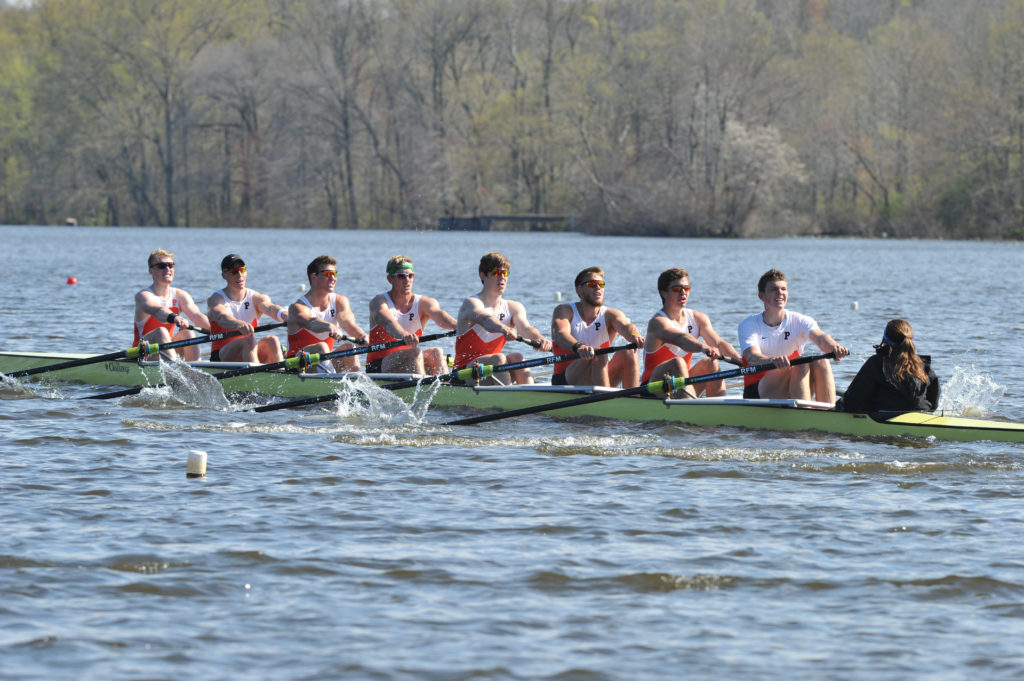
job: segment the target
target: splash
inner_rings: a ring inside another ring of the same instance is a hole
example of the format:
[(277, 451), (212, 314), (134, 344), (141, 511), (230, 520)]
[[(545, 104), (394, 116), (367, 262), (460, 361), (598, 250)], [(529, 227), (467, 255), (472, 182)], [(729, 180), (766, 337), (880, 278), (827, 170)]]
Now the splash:
[(415, 425), (423, 422), (432, 400), (440, 386), (440, 382), (431, 382), (425, 386), (418, 386), (414, 392), (413, 399), (407, 402), (392, 391), (382, 389), (368, 376), (361, 374), (341, 379), (344, 388), (335, 404), (335, 412), (340, 418), (378, 422), (384, 422), (395, 425)]
[(219, 382), (211, 374), (192, 367), (180, 359), (172, 362), (160, 361), (161, 385), (145, 388), (138, 395), (123, 399), (124, 403), (136, 406), (161, 407), (188, 407), (227, 410), (232, 408)]
[(992, 413), (993, 409), (1005, 392), (1005, 387), (995, 382), (991, 375), (971, 365), (965, 367), (957, 365), (954, 369), (953, 376), (941, 385), (941, 394), (938, 409), (944, 412), (967, 416), (984, 416)]
[(40, 387), (40, 385), (23, 383), (16, 379), (0, 373), (0, 399), (8, 400), (29, 399), (40, 397), (53, 396), (52, 391), (48, 392)]

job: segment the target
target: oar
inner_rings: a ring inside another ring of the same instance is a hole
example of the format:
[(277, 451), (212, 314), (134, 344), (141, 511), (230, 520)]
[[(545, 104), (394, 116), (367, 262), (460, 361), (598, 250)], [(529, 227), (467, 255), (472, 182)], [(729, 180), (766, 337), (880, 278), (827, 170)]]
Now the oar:
[[(454, 380), (468, 381), (477, 378), (485, 378), (497, 373), (574, 360), (579, 358), (578, 352), (554, 356), (547, 356), (504, 365), (479, 365), (428, 378), (409, 379), (379, 386), (383, 390), (396, 390), (415, 386), (425, 383), (429, 385), (438, 382), (450, 382)], [(265, 412), (311, 405), (336, 400), (339, 395), (333, 393), (266, 405), (255, 408), (255, 412)], [(636, 349), (636, 343), (622, 346), (595, 349), (595, 356), (627, 349)]]
[[(142, 343), (138, 346), (116, 352), (67, 361), (56, 364), (17, 371), (7, 374), (11, 377), (20, 377), (33, 375), (107, 361), (125, 359), (134, 360), (146, 355), (156, 355), (161, 351), (205, 343), (241, 335), (241, 331), (237, 330), (212, 334), (208, 331), (189, 326), (194, 330), (206, 335), (194, 338), (160, 344), (152, 343)], [(253, 332), (260, 332), (284, 326), (285, 322), (280, 322), (256, 327)]]
[[(446, 422), (441, 425), (469, 425), (534, 413), (549, 411), (644, 393), (655, 394), (681, 389), (687, 385), (764, 372), (777, 368), (772, 362), (688, 378), (684, 377), (666, 379), (623, 390), (594, 394), (572, 399), (554, 402), (546, 404), (489, 414)], [(790, 365), (798, 365), (835, 357), (833, 352), (825, 354), (799, 357), (790, 361)]]
[[(321, 354), (317, 353), (303, 353), (279, 362), (264, 364), (233, 369), (211, 375), (219, 381), (230, 378), (281, 369), (298, 371), (310, 366), (314, 366), (327, 360), (389, 349), (407, 345), (403, 340), (373, 344), (361, 347)], [(129, 389), (87, 396), (81, 399), (109, 399), (136, 394), (142, 391), (146, 386), (138, 386)], [(424, 336), (419, 339), (421, 343), (454, 335), (455, 331), (441, 333)]]

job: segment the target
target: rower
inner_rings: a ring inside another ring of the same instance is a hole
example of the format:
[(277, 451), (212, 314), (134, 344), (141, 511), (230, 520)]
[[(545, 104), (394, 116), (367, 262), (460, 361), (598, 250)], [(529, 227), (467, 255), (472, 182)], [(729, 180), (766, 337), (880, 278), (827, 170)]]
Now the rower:
[[(705, 313), (687, 307), (691, 290), (690, 278), (686, 269), (676, 267), (663, 271), (659, 276), (657, 286), (663, 307), (648, 321), (642, 382), (653, 382), (672, 377), (695, 377), (719, 372), (719, 357), (741, 358), (739, 353), (715, 331), (709, 318)], [(683, 390), (683, 397), (695, 397), (702, 395), (709, 397), (726, 395), (725, 379), (698, 383)], [(703, 353), (706, 357), (692, 364), (692, 353)]]
[(817, 401), (833, 404), (836, 398), (833, 374), (828, 360), (821, 360), (808, 365), (790, 366), (790, 360), (798, 356), (803, 345), (809, 340), (826, 353), (833, 353), (837, 362), (850, 351), (820, 329), (816, 321), (809, 316), (787, 310), (788, 284), (784, 274), (776, 269), (770, 269), (758, 281), (758, 296), (764, 307), (763, 312), (751, 315), (740, 323), (738, 331), (744, 361), (750, 365), (772, 362), (778, 369), (744, 377), (744, 398), (751, 399), (764, 398), (811, 399), (812, 393)]
[[(307, 266), (307, 276), (310, 291), (288, 307), (288, 357), (294, 357), (301, 352), (326, 354), (335, 350), (335, 343), (346, 338), (344, 334), (349, 333), (362, 345), (367, 344), (367, 335), (357, 324), (348, 298), (335, 292), (338, 275), (337, 261), (329, 255), (322, 255), (313, 259)], [(329, 373), (339, 370), (348, 371), (358, 371), (359, 361), (356, 354), (319, 364), (318, 370)], [(353, 343), (345, 343), (337, 346), (338, 351), (354, 348)]]
[(888, 322), (884, 330), (881, 343), (875, 346), (876, 353), (864, 363), (836, 406), (838, 411), (864, 412), (887, 411), (933, 411), (937, 408), (940, 390), (939, 381), (930, 365), (930, 357), (917, 355), (914, 343), (914, 331), (908, 321), (895, 319)]
[[(538, 348), (544, 352), (549, 352), (553, 344), (529, 323), (524, 305), (516, 301), (504, 299), (510, 273), (510, 263), (505, 256), (497, 252), (491, 252), (484, 255), (479, 262), (478, 273), (482, 287), (478, 293), (465, 299), (460, 308), (457, 319), (455, 368), (460, 369), (472, 364), (501, 365), (523, 361), (522, 354), (515, 352), (504, 354), (502, 350), (508, 340), (516, 340), (519, 336), (536, 342)], [(528, 368), (496, 374), (494, 378), (507, 385), (510, 381), (519, 384), (526, 384), (534, 382)], [(486, 379), (486, 383), (494, 383), (493, 379)]]
[(640, 361), (636, 350), (623, 350), (610, 355), (595, 355), (595, 349), (609, 347), (618, 334), (641, 349), (644, 345), (644, 338), (624, 313), (617, 309), (605, 306), (605, 274), (602, 268), (593, 266), (584, 269), (575, 277), (574, 286), (579, 298), (578, 302), (560, 304), (553, 311), (551, 333), (555, 354), (579, 353), (579, 359), (555, 363), (551, 381), (553, 385), (586, 385), (634, 387), (640, 384)]
[[(153, 283), (135, 295), (133, 348), (139, 346), (141, 342), (164, 344), (168, 342), (195, 338), (196, 334), (188, 328), (191, 322), (203, 329), (210, 329), (210, 321), (195, 303), (190, 295), (182, 289), (171, 286), (175, 275), (175, 262), (173, 253), (158, 248), (148, 256), (148, 267)], [(200, 350), (196, 344), (182, 349), (183, 359), (194, 362), (200, 358)], [(174, 349), (164, 351), (166, 357), (172, 360), (177, 357)]]
[(369, 303), (370, 321), (370, 343), (375, 344), (403, 340), (407, 345), (368, 353), (366, 368), (367, 373), (429, 373), (435, 375), (440, 374), (444, 367), (444, 351), (439, 347), (425, 349), (418, 347), (419, 339), (427, 323), (431, 320), (443, 329), (456, 329), (457, 322), (449, 313), (442, 309), (436, 299), (420, 294), (412, 293), (415, 274), (413, 260), (406, 255), (395, 255), (386, 263), (386, 278), (390, 285), (390, 290), (374, 297)]
[(211, 330), (215, 333), (237, 330), (241, 331), (241, 336), (212, 342), (211, 361), (262, 363), (283, 362), (283, 355), (280, 341), (275, 337), (269, 336), (256, 340), (253, 334), (256, 323), (264, 314), (278, 321), (287, 321), (288, 313), (282, 306), (273, 303), (269, 296), (247, 288), (247, 268), (243, 259), (237, 254), (229, 254), (221, 260), (221, 275), (226, 283), (224, 288), (213, 293), (207, 301)]

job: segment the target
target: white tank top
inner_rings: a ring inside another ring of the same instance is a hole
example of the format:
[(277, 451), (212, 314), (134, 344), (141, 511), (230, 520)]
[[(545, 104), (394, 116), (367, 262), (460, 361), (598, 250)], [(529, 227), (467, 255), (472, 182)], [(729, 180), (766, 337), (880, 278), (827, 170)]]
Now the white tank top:
[(420, 317), (419, 307), (421, 296), (420, 294), (415, 294), (410, 309), (406, 312), (400, 312), (393, 301), (388, 292), (383, 294), (387, 301), (390, 313), (395, 320), (406, 332), (414, 334), (423, 329)]
[(257, 320), (258, 316), (252, 298), (252, 292), (249, 288), (245, 290), (245, 295), (241, 301), (233, 301), (222, 288), (214, 293), (221, 296), (228, 308), (232, 317), (246, 323), (251, 325)]
[(610, 343), (610, 338), (605, 317), (606, 306), (601, 306), (594, 321), (588, 325), (581, 316), (576, 303), (572, 303), (573, 309), (573, 317), (571, 323), (571, 335), (579, 341), (593, 348), (598, 348)]

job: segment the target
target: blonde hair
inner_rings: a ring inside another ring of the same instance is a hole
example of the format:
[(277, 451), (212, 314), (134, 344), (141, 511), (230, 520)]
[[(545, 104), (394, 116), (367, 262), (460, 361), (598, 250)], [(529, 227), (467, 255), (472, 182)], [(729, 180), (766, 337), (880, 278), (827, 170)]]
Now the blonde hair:
[(411, 267), (413, 263), (412, 259), (407, 256), (399, 254), (392, 257), (388, 260), (386, 267), (386, 273), (389, 277), (400, 269), (409, 269), (401, 267), (405, 264), (407, 264)]
[(157, 249), (148, 255), (147, 267), (152, 267), (158, 258), (168, 258), (173, 260), (174, 256), (172, 253), (163, 249)]

